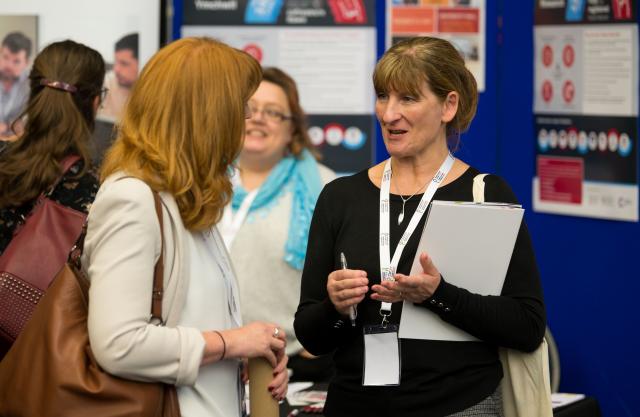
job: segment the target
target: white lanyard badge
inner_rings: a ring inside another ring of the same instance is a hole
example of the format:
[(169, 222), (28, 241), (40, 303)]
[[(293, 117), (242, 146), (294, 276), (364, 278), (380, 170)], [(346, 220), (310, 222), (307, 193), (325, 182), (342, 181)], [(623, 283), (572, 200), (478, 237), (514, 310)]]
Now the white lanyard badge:
[[(248, 193), (245, 197), (236, 213), (233, 213), (232, 202), (229, 202), (223, 211), (223, 215), (218, 225), (218, 229), (227, 248), (230, 252), (232, 244), (247, 216), (250, 208), (258, 193), (260, 186), (258, 188)], [(239, 169), (235, 168), (233, 173), (230, 177), (234, 191), (242, 186)]]
[[(392, 173), (390, 159), (386, 161), (380, 189), (379, 251), (380, 255), (380, 263), (381, 281), (393, 281), (398, 263), (404, 249), (409, 239), (413, 233), (426, 210), (437, 189), (447, 175), (453, 165), (455, 158), (449, 153), (447, 157), (431, 181), (409, 223), (401, 238), (391, 260), (390, 251), (390, 185)], [(391, 314), (391, 303), (381, 302), (380, 313), (383, 317), (382, 325), (386, 324), (387, 319)]]
[(223, 279), (227, 296), (228, 311), (232, 320), (234, 327), (238, 327), (242, 326), (242, 321), (238, 296), (239, 292), (237, 287), (237, 283), (229, 257), (222, 238), (215, 226), (208, 231), (203, 233), (203, 237), (207, 243), (207, 247), (210, 249), (214, 259), (217, 264)]
[(234, 215), (231, 202), (225, 206), (222, 218), (219, 225), (219, 230), (222, 236), (225, 245), (228, 250), (231, 250), (231, 246), (240, 228), (244, 222), (248, 214), (251, 205), (258, 193), (259, 188), (248, 193), (242, 202), (237, 212)]

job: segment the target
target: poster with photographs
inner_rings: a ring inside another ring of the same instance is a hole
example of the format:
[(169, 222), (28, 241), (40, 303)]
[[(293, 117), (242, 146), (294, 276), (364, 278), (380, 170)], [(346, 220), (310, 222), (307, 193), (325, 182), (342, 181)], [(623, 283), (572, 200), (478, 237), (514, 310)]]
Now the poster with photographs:
[(535, 211), (550, 213), (629, 221), (638, 221), (638, 26), (636, 22), (636, 2), (628, 0), (574, 0), (560, 3), (544, 0), (539, 0), (536, 5), (534, 35), (534, 117), (536, 164), (536, 174), (533, 180), (533, 206)]
[(20, 131), (17, 120), (24, 110), (27, 102), (29, 91), (28, 76), (37, 43), (37, 25), (38, 19), (36, 15), (0, 15), (0, 140), (10, 140), (15, 137), (16, 131)]
[[(68, 39), (84, 44), (98, 51), (103, 57), (107, 66), (105, 86), (109, 90), (99, 111), (96, 127), (96, 148), (94, 152), (95, 160), (100, 162), (103, 150), (111, 143), (114, 123), (118, 122), (130, 90), (144, 64), (160, 48), (160, 32), (162, 0), (112, 0), (105, 2), (78, 0), (57, 0), (53, 3), (39, 0), (22, 0), (0, 3), (0, 36), (4, 37), (11, 31), (21, 31), (31, 42), (31, 50), (26, 67), (23, 71), (28, 75), (34, 57), (47, 45), (53, 42)], [(10, 109), (5, 105), (6, 101), (14, 104), (18, 101), (0, 96), (0, 128), (2, 128), (3, 119)], [(4, 81), (6, 74), (12, 74), (18, 70), (0, 69)], [(23, 94), (28, 94), (28, 87)]]
[(387, 47), (403, 39), (418, 36), (432, 36), (445, 39), (454, 44), (464, 58), (468, 69), (472, 72), (476, 80), (479, 92), (485, 91), (485, 0), (387, 0)]

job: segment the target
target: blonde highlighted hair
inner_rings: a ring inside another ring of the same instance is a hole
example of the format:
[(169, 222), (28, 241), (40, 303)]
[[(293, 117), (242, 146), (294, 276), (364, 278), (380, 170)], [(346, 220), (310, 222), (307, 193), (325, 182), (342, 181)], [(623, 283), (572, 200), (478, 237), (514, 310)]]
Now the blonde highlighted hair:
[(376, 65), (373, 76), (374, 89), (378, 93), (386, 93), (392, 91), (419, 96), (422, 85), (426, 82), (430, 89), (443, 102), (451, 91), (457, 92), (459, 97), (458, 109), (456, 115), (447, 125), (447, 138), (455, 137), (468, 128), (476, 113), (478, 98), (477, 85), (474, 77), (465, 65), (464, 59), (451, 43), (442, 39), (430, 37), (417, 37), (407, 39), (397, 43), (388, 49)]
[(259, 84), (262, 76), (261, 68), (257, 61), (245, 53), (210, 38), (186, 38), (171, 43), (156, 53), (146, 65), (134, 86), (121, 123), (117, 140), (107, 154), (101, 172), (102, 180), (117, 171), (123, 171), (144, 181), (154, 190), (170, 192), (176, 200), (184, 225), (190, 230), (204, 230), (218, 222), (232, 193), (232, 188), (228, 175), (228, 168), (241, 150), (244, 131), (245, 105)]

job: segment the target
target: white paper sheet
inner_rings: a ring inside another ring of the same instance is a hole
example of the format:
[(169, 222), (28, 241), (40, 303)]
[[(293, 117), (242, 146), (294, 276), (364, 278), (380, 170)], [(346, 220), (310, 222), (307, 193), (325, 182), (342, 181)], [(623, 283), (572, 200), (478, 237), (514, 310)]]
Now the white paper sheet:
[(552, 393), (551, 395), (552, 403), (552, 407), (555, 409), (581, 400), (585, 398), (585, 394), (561, 393)]
[[(445, 281), (468, 290), (473, 293), (485, 295), (500, 295), (523, 215), (524, 210), (518, 206), (489, 203), (461, 203), (438, 201), (433, 201), (412, 267), (411, 274), (421, 272), (419, 256), (423, 251), (430, 255)], [(445, 322), (436, 314), (426, 308), (417, 306), (409, 302), (404, 302), (400, 324), (399, 338), (459, 341), (473, 341), (477, 339), (460, 329)]]

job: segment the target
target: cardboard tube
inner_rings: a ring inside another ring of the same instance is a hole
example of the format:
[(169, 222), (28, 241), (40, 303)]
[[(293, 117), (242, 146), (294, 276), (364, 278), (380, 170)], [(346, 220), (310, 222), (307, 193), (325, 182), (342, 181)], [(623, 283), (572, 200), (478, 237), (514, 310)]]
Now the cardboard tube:
[(278, 401), (274, 398), (268, 390), (268, 385), (273, 379), (273, 369), (270, 363), (264, 358), (250, 358), (248, 362), (249, 380), (250, 412), (251, 417), (279, 417), (279, 406)]

